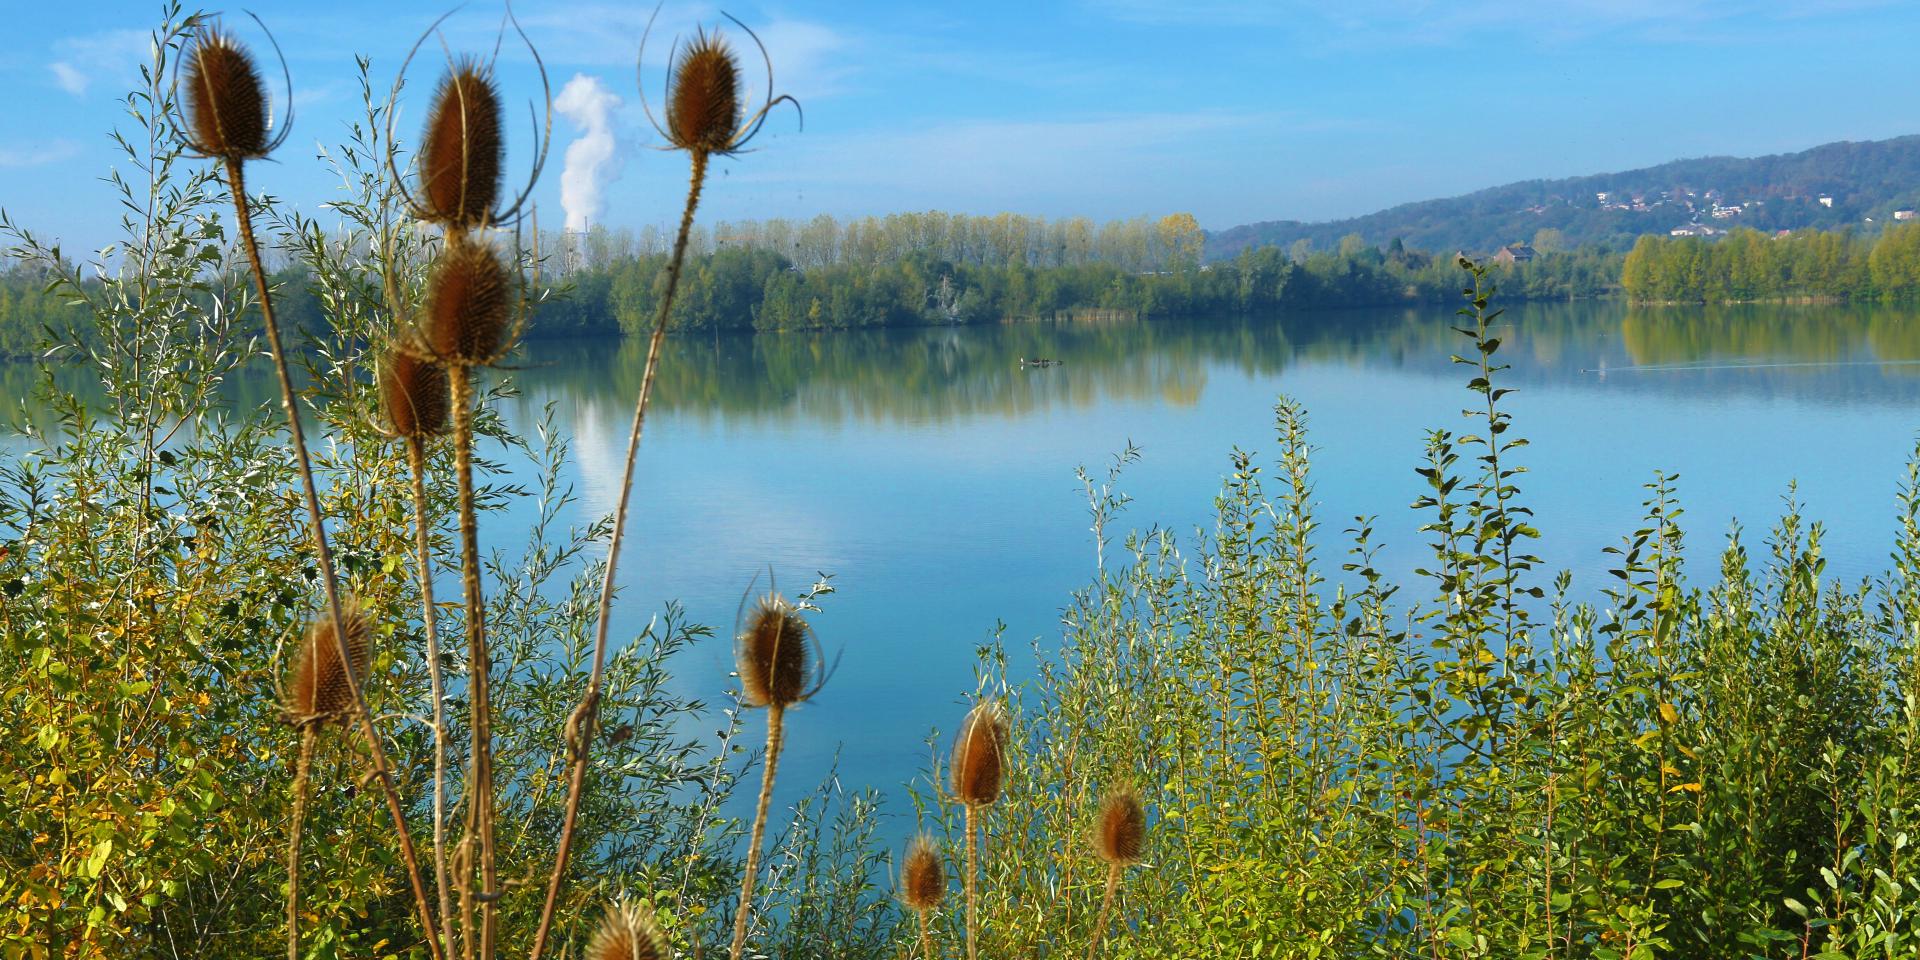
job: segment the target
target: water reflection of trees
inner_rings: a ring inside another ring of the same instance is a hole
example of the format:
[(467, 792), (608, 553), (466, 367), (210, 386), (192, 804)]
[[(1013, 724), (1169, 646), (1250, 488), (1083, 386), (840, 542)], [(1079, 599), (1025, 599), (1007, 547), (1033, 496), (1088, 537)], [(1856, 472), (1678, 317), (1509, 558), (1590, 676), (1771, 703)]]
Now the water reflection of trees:
[[(1118, 320), (908, 329), (682, 337), (669, 340), (658, 396), (662, 408), (701, 418), (773, 418), (837, 423), (935, 421), (964, 416), (1021, 417), (1053, 409), (1125, 403), (1196, 404), (1212, 376), (1226, 374), (1271, 380), (1292, 364), (1307, 363), (1391, 369), (1443, 377), (1459, 374), (1447, 358), (1465, 345), (1444, 308), (1394, 308), (1183, 321)], [(1795, 394), (1809, 391), (1904, 398), (1920, 388), (1920, 312), (1900, 308), (1760, 306), (1626, 308), (1618, 303), (1520, 304), (1497, 322), (1514, 383), (1599, 381), (1627, 389)], [(518, 371), (527, 406), (556, 400), (564, 406), (627, 405), (639, 386), (645, 343), (632, 339), (549, 342), (534, 345)], [(30, 400), (42, 376), (32, 363), (0, 363), (0, 415), (17, 424), (23, 412), (44, 430), (55, 427), (50, 413)], [(270, 378), (249, 373), (222, 385), (223, 401), (251, 408), (275, 399)], [(56, 368), (57, 382), (99, 411), (108, 403), (90, 369)], [(1022, 368), (1020, 358), (1059, 359), (1059, 366)]]
[[(959, 416), (1022, 416), (1058, 407), (1083, 407), (1121, 402), (1196, 403), (1213, 368), (1226, 366), (1256, 375), (1276, 375), (1292, 358), (1285, 328), (1276, 322), (1243, 320), (1160, 323), (1133, 321), (1017, 324), (1001, 326), (685, 338), (669, 342), (657, 389), (662, 409), (714, 417), (767, 416), (818, 421), (939, 420)], [(638, 387), (644, 361), (644, 343), (630, 341), (541, 345), (522, 378), (529, 400), (594, 403), (630, 397)], [(1055, 366), (1021, 366), (1022, 358), (1058, 360)]]

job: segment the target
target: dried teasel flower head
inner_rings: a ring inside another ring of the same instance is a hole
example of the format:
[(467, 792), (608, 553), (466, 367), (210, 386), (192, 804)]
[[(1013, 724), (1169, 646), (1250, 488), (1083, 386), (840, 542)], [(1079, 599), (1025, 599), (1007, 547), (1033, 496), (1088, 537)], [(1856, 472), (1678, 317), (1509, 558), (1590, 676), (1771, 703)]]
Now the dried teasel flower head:
[(793, 604), (777, 593), (768, 593), (755, 601), (748, 614), (736, 646), (736, 661), (748, 705), (784, 708), (807, 699), (817, 692), (824, 678), (810, 627)]
[(420, 217), (457, 232), (487, 225), (500, 195), (504, 148), (501, 99), (491, 70), (476, 60), (455, 62), (432, 97), (421, 150), (421, 187), (418, 199)]
[(702, 31), (680, 53), (673, 66), (667, 97), (666, 128), (671, 143), (678, 148), (709, 153), (725, 153), (731, 149), (742, 122), (741, 72), (738, 60), (728, 44), (716, 33), (710, 35)]
[(507, 268), (499, 254), (491, 246), (453, 233), (431, 273), (422, 333), (432, 356), (449, 365), (482, 366), (492, 364), (504, 354), (514, 303)]
[(900, 884), (899, 897), (910, 909), (923, 913), (936, 909), (945, 895), (945, 878), (942, 862), (933, 839), (928, 834), (920, 834), (911, 843), (904, 862)]
[(251, 54), (230, 34), (211, 24), (199, 30), (184, 57), (185, 104), (188, 116), (184, 133), (191, 148), (207, 156), (236, 161), (265, 157), (277, 144), (270, 136), (270, 100)]
[(367, 673), (371, 644), (371, 626), (365, 612), (357, 602), (349, 600), (341, 605), (346, 659), (342, 659), (342, 644), (331, 615), (323, 611), (308, 627), (301, 640), (291, 685), (284, 693), (283, 707), (288, 718), (296, 724), (321, 723), (343, 716), (354, 704), (347, 674), (350, 665), (355, 682), (363, 682)]
[(1145, 838), (1145, 813), (1139, 792), (1131, 786), (1121, 786), (1110, 790), (1103, 799), (1098, 812), (1093, 839), (1095, 850), (1101, 859), (1114, 866), (1128, 866), (1138, 863), (1143, 858)]
[(397, 348), (389, 351), (379, 373), (382, 406), (389, 432), (396, 437), (423, 438), (441, 434), (447, 427), (451, 403), (447, 370), (442, 365), (403, 348)]
[(652, 904), (643, 900), (626, 900), (611, 907), (586, 951), (586, 960), (668, 960), (671, 955), (670, 946), (657, 921)]
[[(735, 17), (727, 15), (755, 44), (767, 66), (767, 92), (757, 109), (748, 106), (739, 59), (718, 32), (697, 31), (692, 41), (676, 49), (668, 70), (664, 126), (654, 119), (643, 84), (639, 98), (657, 132), (672, 148), (685, 150), (697, 156), (736, 154), (759, 133), (769, 111), (783, 101), (799, 109), (798, 102), (788, 95), (774, 95), (772, 65), (758, 36)], [(647, 38), (642, 34), (642, 59)]]
[(951, 763), (952, 789), (955, 797), (967, 806), (986, 806), (997, 801), (1003, 784), (1005, 752), (1009, 736), (1009, 726), (1000, 700), (992, 699), (977, 704), (967, 715), (956, 738)]

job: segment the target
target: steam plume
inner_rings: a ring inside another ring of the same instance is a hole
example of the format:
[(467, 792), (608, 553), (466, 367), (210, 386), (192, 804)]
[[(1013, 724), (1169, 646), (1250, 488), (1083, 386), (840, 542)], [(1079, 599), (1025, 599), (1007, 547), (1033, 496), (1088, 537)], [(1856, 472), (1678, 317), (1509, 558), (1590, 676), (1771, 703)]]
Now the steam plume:
[(603, 189), (620, 175), (621, 160), (613, 127), (613, 115), (623, 102), (595, 77), (577, 73), (563, 88), (554, 102), (554, 109), (580, 130), (580, 135), (567, 146), (561, 182), (561, 198), (567, 231), (582, 231), (603, 210)]

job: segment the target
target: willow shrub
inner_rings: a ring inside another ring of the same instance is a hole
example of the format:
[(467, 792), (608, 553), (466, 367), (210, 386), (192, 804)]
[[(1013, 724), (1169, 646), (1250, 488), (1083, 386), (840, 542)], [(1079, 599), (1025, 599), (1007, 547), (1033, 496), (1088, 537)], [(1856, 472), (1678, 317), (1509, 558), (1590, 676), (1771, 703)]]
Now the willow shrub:
[[(104, 388), (83, 399), (43, 376), (37, 398), (43, 414), (0, 453), (0, 754), (0, 958), (274, 955), (284, 949), (285, 845), (297, 735), (279, 714), (276, 685), (318, 590), (279, 412), (260, 398), (255, 304), (233, 246), (228, 202), (206, 166), (182, 155), (172, 126), (171, 63), (199, 20), (171, 4), (117, 140), (126, 160), (111, 182), (126, 213), (121, 244), (85, 266), (4, 219), (11, 257), (51, 276), (59, 296), (85, 303), (71, 327), (51, 331), (44, 365), (82, 364)], [(304, 344), (303, 415), (316, 425), (315, 463), (343, 577), (377, 622), (369, 692), (420, 848), (430, 846), (431, 711), (413, 559), (406, 454), (376, 430), (372, 362), (394, 331), (384, 304), (382, 256), (392, 258), (397, 281), (417, 289), (426, 261), (386, 172), (385, 121), (360, 61), (365, 117), (319, 157), (344, 184), (325, 226), (264, 201), (276, 246), (301, 267), (330, 323)], [(707, 633), (669, 608), (611, 659), (600, 710), (611, 736), (597, 749), (561, 931), (578, 940), (617, 892), (637, 891), (673, 906), (682, 948), (719, 949), (739, 872), (736, 823), (720, 812), (740, 772), (730, 716), (667, 689), (675, 654)], [(546, 875), (565, 797), (562, 729), (585, 681), (600, 567), (588, 557), (605, 524), (562, 530), (553, 521), (571, 495), (560, 479), (568, 443), (543, 416), (521, 437), (496, 412), (517, 393), (504, 377), (483, 396), (483, 505), (533, 504), (538, 521), (517, 544), (503, 535), (488, 562), (489, 626), (497, 656), (496, 762), (503, 782), (501, 871), (515, 879)], [(356, 739), (323, 744), (315, 763), (302, 896), (312, 957), (425, 956), (387, 816), (366, 780), (366, 747)], [(861, 801), (825, 787), (789, 824), (769, 898), (855, 900), (868, 886), (823, 853), (859, 837)], [(439, 450), (429, 491), (440, 567), (449, 565), (454, 490)], [(529, 932), (540, 907), (535, 885), (516, 882), (502, 904), (512, 930)], [(447, 636), (462, 629), (451, 605), (439, 617)], [(457, 718), (450, 732), (459, 755), (469, 737)]]
[[(1064, 643), (1019, 690), (1020, 750), (986, 869), (991, 956), (1072, 955), (1087, 948), (1104, 878), (1084, 828), (1104, 784), (1122, 777), (1144, 785), (1154, 814), (1147, 865), (1121, 888), (1131, 935), (1112, 939), (1110, 955), (1133, 957), (1908, 957), (1920, 948), (1920, 877), (1911, 851), (1920, 803), (1920, 712), (1914, 683), (1920, 636), (1920, 477), (1911, 472), (1899, 498), (1892, 571), (1872, 583), (1846, 587), (1824, 576), (1820, 529), (1790, 510), (1755, 554), (1737, 531), (1725, 544), (1717, 577), (1702, 587), (1684, 577), (1677, 481), (1661, 475), (1648, 484), (1645, 524), (1610, 551), (1609, 581), (1591, 603), (1573, 599), (1570, 576), (1545, 577), (1526, 548), (1536, 537), (1520, 486), (1524, 445), (1506, 415), (1485, 276), (1475, 269), (1460, 323), (1472, 407), (1464, 431), (1434, 431), (1419, 466), (1428, 555), (1414, 583), (1390, 584), (1374, 567), (1373, 517), (1355, 518), (1337, 573), (1319, 554), (1304, 411), (1285, 400), (1276, 409), (1279, 456), (1271, 468), (1236, 450), (1212, 527), (1190, 556), (1165, 529), (1133, 534), (1066, 611)], [(1097, 537), (1125, 501), (1108, 481), (1088, 484)]]

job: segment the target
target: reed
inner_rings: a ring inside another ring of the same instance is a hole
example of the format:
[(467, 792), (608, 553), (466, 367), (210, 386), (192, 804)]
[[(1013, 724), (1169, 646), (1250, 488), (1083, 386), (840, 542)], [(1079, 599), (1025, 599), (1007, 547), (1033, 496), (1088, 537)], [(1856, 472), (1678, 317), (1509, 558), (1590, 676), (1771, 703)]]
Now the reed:
[[(342, 663), (350, 662), (349, 633), (311, 462), (298, 412), (298, 402), (273, 309), (273, 298), (254, 233), (243, 168), (248, 161), (265, 158), (284, 141), (288, 127), (273, 132), (268, 95), (250, 53), (232, 36), (209, 24), (197, 32), (185, 57), (186, 121), (180, 128), (189, 148), (222, 164), (234, 210), (238, 235), (254, 279), (264, 329), (279, 383), (283, 410), (302, 488), (329, 619)], [(384, 748), (353, 670), (341, 671), (341, 686), (358, 719), (395, 831), (423, 929), (433, 930), (432, 916), (398, 792), (390, 772)], [(298, 925), (290, 907), (288, 946), (290, 960), (298, 960)], [(434, 960), (442, 960), (436, 946), (429, 951)]]
[(979, 934), (977, 877), (980, 854), (980, 834), (985, 825), (975, 823), (999, 799), (1004, 781), (1004, 757), (1010, 729), (1000, 700), (990, 699), (977, 704), (967, 715), (955, 740), (950, 767), (953, 795), (963, 806), (967, 865), (964, 883), (967, 906), (966, 933), (969, 960), (977, 960), (977, 942)]
[[(667, 282), (649, 339), (640, 387), (637, 394), (599, 598), (591, 666), (587, 685), (569, 723), (571, 770), (561, 832), (530, 960), (541, 959), (550, 935), (577, 826), (604, 679), (610, 616), (636, 464), (665, 336), (680, 282), (693, 220), (701, 198), (710, 158), (738, 153), (758, 133), (770, 109), (782, 102), (798, 105), (790, 96), (774, 95), (772, 65), (756, 35), (739, 20), (728, 17), (754, 40), (767, 64), (768, 88), (766, 100), (749, 115), (738, 98), (742, 86), (738, 61), (718, 36), (701, 33), (669, 66), (667, 97), (669, 124), (663, 128), (655, 119), (642, 82), (639, 89), (642, 106), (657, 132), (670, 147), (688, 152), (689, 184), (667, 274)], [(651, 17), (641, 45), (642, 58), (652, 24)]]
[(1093, 930), (1088, 952), (1089, 960), (1096, 956), (1099, 944), (1110, 921), (1112, 908), (1124, 870), (1142, 859), (1145, 842), (1145, 814), (1139, 791), (1129, 786), (1114, 788), (1105, 796), (1097, 814), (1093, 835), (1095, 853), (1107, 864), (1107, 878), (1100, 911)]
[(900, 901), (916, 915), (922, 960), (933, 960), (934, 956), (931, 928), (931, 915), (940, 906), (945, 894), (945, 877), (941, 859), (931, 836), (923, 833), (917, 836), (910, 845), (903, 865), (899, 894)]

